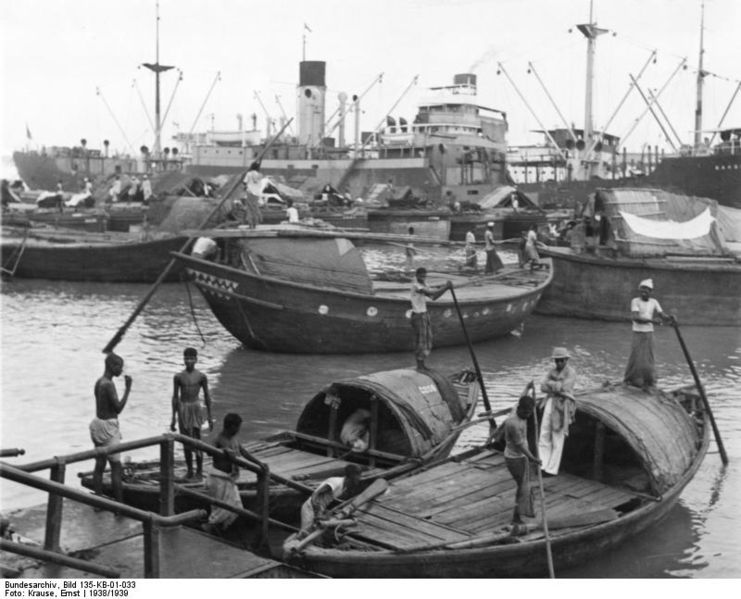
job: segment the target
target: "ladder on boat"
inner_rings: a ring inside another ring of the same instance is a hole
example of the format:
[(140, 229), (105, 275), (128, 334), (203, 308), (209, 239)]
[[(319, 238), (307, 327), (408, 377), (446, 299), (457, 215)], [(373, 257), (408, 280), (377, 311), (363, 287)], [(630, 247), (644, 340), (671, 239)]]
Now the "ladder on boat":
[[(14, 276), (21, 259), (25, 250), (26, 244), (29, 234), (29, 229), (26, 227), (20, 246), (16, 247), (8, 258), (7, 262), (0, 267), (0, 272), (4, 275), (10, 277)], [(7, 266), (12, 263), (12, 268)]]

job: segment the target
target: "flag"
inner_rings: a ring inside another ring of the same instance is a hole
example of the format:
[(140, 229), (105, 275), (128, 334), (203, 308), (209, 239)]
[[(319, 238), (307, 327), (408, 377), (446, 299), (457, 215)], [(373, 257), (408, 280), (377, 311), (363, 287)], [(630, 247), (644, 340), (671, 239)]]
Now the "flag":
[(27, 124), (26, 125), (26, 136), (28, 140), (32, 140), (32, 136), (29, 128)]
[(312, 32), (312, 31), (306, 23), (304, 23), (304, 27), (306, 31)]

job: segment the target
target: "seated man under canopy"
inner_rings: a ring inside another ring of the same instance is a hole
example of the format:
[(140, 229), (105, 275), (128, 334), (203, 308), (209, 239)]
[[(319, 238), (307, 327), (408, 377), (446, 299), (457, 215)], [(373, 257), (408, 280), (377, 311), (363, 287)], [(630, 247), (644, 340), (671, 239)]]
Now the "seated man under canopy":
[(367, 409), (359, 408), (349, 416), (342, 426), (340, 437), (341, 442), (352, 448), (352, 451), (361, 453), (367, 450), (369, 446), (370, 428), (371, 413)]

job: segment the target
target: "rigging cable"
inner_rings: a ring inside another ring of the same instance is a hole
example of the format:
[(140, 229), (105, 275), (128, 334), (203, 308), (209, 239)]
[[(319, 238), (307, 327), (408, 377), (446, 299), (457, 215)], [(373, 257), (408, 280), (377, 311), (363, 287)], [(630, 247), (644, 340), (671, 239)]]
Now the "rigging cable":
[(193, 303), (191, 290), (190, 289), (189, 282), (186, 278), (185, 285), (188, 297), (190, 310), (192, 318), (202, 342), (204, 347), (206, 347), (206, 341), (198, 323), (195, 312)]

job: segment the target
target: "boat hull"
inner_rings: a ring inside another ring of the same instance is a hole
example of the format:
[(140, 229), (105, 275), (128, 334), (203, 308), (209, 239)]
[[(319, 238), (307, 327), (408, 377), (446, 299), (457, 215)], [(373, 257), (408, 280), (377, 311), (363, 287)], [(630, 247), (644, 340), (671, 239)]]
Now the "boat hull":
[(630, 300), (636, 296), (638, 283), (647, 278), (653, 279), (655, 294), (665, 312), (676, 315), (680, 323), (690, 325), (738, 326), (741, 322), (741, 264), (730, 259), (692, 258), (682, 259), (620, 259), (591, 254), (576, 254), (565, 248), (550, 248), (540, 253), (553, 259), (553, 281), (535, 310), (541, 314), (616, 321), (630, 320)]
[[(79, 242), (57, 242), (44, 240), (30, 239), (23, 245), (22, 237), (8, 238), (4, 236), (0, 250), (2, 265), (14, 260), (13, 255), (23, 246), (22, 253), (14, 273), (14, 277), (71, 281), (152, 283), (157, 279), (171, 260), (171, 252), (181, 249), (186, 240), (185, 236), (145, 242), (121, 243), (85, 242), (83, 236)], [(165, 280), (178, 281), (182, 269), (176, 265)]]
[[(474, 548), (431, 548), (426, 550), (414, 549), (406, 552), (390, 550), (353, 550), (312, 546), (290, 557), (290, 562), (331, 577), (357, 578), (420, 578), (424, 577), (459, 578), (547, 576), (548, 568), (545, 536), (539, 534), (522, 540), (513, 537), (510, 542)], [(664, 492), (649, 499), (645, 496), (631, 499), (641, 504), (617, 517), (599, 524), (551, 532), (551, 551), (556, 573), (580, 565), (617, 546), (660, 522), (675, 506), (683, 490), (696, 474), (704, 459), (709, 445), (710, 428), (708, 414), (704, 411), (701, 428), (694, 441), (675, 446), (693, 450), (693, 455), (686, 467)], [(656, 432), (661, 439), (672, 429), (667, 423)], [(408, 516), (418, 516), (412, 509), (410, 513), (399, 511)], [(422, 514), (433, 509), (428, 506), (420, 509)], [(498, 507), (494, 501), (489, 509), (496, 511)], [(422, 521), (434, 523), (435, 516)], [(474, 520), (477, 513), (473, 511), (468, 516)], [(416, 521), (410, 517), (410, 528)], [(476, 503), (475, 495), (470, 501)], [(671, 452), (666, 453), (671, 461)]]
[[(230, 333), (248, 347), (275, 352), (300, 353), (378, 353), (408, 351), (413, 349), (410, 306), (407, 291), (395, 298), (346, 292), (291, 283), (283, 280), (257, 276), (240, 270), (178, 254), (217, 318)], [(467, 301), (459, 300), (468, 333), (473, 343), (500, 337), (519, 327), (532, 311), (550, 280), (549, 276), (542, 284), (503, 295)], [(428, 304), (435, 347), (462, 345), (467, 343), (453, 301), (447, 296)]]

